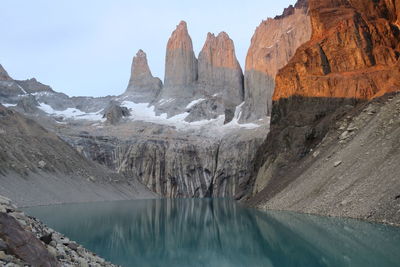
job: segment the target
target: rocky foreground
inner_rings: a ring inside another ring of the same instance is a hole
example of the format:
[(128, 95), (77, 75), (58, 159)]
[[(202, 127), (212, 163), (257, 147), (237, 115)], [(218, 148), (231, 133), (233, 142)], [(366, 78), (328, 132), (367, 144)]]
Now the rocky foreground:
[(89, 251), (78, 244), (59, 233), (48, 227), (36, 219), (27, 215), (12, 204), (10, 200), (0, 196), (0, 266), (14, 267), (21, 266), (41, 266), (45, 267), (72, 266), (88, 267), (91, 266), (115, 266)]

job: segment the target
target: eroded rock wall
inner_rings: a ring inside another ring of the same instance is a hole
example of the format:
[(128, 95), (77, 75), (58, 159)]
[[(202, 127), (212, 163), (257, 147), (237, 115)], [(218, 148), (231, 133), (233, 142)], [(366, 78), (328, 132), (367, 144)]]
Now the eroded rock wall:
[(274, 18), (270, 18), (263, 22), (258, 26), (252, 39), (250, 47), (246, 58), (245, 77), (245, 98), (246, 104), (243, 111), (242, 120), (247, 121), (255, 120), (270, 115), (272, 108), (272, 97), (274, 92), (275, 82), (275, 77), (279, 70), (287, 64), (301, 45), (309, 40), (311, 36), (311, 23), (308, 11), (308, 1), (299, 1), (295, 6), (291, 6), (284, 11), (282, 15)]
[(127, 178), (137, 178), (152, 191), (164, 196), (173, 198), (182, 197), (230, 197), (241, 198), (251, 193), (248, 186), (251, 176), (252, 165), (258, 148), (262, 143), (266, 135), (265, 128), (248, 131), (243, 130), (231, 134), (221, 139), (203, 137), (187, 136), (183, 134), (151, 135), (142, 134), (125, 139), (119, 139), (115, 137), (71, 135), (62, 137), (85, 156), (123, 174)]

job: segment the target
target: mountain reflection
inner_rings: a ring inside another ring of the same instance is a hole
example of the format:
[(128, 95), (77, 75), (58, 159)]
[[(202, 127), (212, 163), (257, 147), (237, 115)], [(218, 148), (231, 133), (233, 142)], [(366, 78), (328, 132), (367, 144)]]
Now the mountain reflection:
[(41, 219), (50, 226), (107, 259), (124, 266), (396, 266), (400, 260), (399, 250), (400, 246), (400, 231), (396, 228), (350, 220), (326, 218), (283, 212), (270, 212), (266, 213), (246, 208), (228, 199), (180, 199), (176, 200), (151, 200), (68, 205), (30, 208), (27, 212)]

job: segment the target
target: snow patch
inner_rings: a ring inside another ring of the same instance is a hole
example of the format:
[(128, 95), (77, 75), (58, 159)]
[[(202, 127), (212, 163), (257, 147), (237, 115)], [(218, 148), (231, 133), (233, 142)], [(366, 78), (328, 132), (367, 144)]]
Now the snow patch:
[(131, 101), (124, 101), (120, 105), (129, 109), (130, 109), (131, 117), (130, 117), (132, 121), (144, 121), (164, 125), (175, 126), (179, 130), (199, 130), (203, 128), (212, 129), (219, 129), (215, 131), (221, 131), (230, 130), (235, 128), (239, 128), (254, 129), (260, 127), (258, 124), (251, 123), (245, 124), (240, 124), (239, 119), (241, 115), (241, 109), (244, 103), (237, 107), (235, 111), (235, 116), (233, 121), (225, 125), (224, 124), (225, 119), (225, 115), (221, 115), (215, 119), (205, 120), (190, 122), (185, 121), (186, 117), (190, 114), (187, 112), (182, 113), (169, 118), (168, 118), (166, 113), (161, 114), (157, 115), (155, 111), (155, 107), (149, 104), (135, 103)]
[(201, 102), (205, 101), (205, 99), (201, 98), (200, 99), (194, 100), (187, 105), (186, 108), (187, 109), (189, 109)]
[(49, 96), (54, 94), (55, 93), (44, 91), (40, 92), (31, 93), (33, 94), (31, 95), (38, 96)]
[(101, 113), (102, 110), (92, 113), (87, 113), (75, 108), (66, 108), (68, 109), (62, 111), (54, 110), (51, 106), (44, 103), (39, 103), (39, 107), (37, 107), (46, 113), (53, 116), (61, 116), (68, 119), (80, 120), (99, 121), (104, 121), (103, 116)]
[(6, 103), (1, 105), (4, 105), (2, 106), (9, 107), (14, 107), (18, 105), (16, 104), (10, 104)]
[(18, 84), (17, 85), (18, 87), (24, 94), (29, 94), (24, 90), (25, 89)]
[(160, 105), (164, 105), (168, 103), (172, 102), (176, 99), (172, 98), (169, 98), (171, 99), (161, 99), (159, 102)]

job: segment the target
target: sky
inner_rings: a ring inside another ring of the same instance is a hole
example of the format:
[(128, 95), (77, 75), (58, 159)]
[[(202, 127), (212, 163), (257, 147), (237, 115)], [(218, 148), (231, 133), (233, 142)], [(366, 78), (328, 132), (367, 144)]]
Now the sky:
[(1, 0), (1, 10), (0, 23), (3, 27), (0, 43), (0, 63), (14, 79), (22, 80), (34, 77), (43, 83), (51, 86), (55, 90), (73, 96), (94, 96), (117, 95), (124, 92), (129, 81), (132, 58), (140, 48), (147, 53), (150, 68), (153, 75), (164, 79), (165, 50), (168, 38), (181, 20), (188, 22), (188, 30), (192, 38), (196, 56), (200, 52), (209, 31), (216, 34), (222, 31), (227, 32), (235, 44), (237, 57), (243, 67), (253, 33), (261, 21), (282, 13), (284, 8), (295, 3), (295, 0), (207, 0), (195, 1), (171, 0), (167, 1), (155, 0), (137, 1), (133, 0)]

